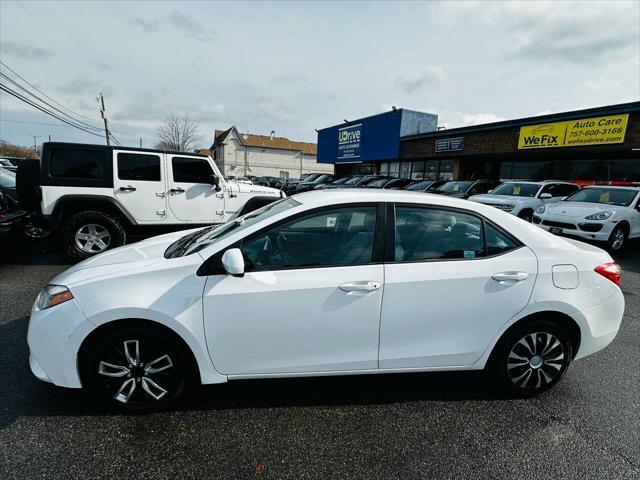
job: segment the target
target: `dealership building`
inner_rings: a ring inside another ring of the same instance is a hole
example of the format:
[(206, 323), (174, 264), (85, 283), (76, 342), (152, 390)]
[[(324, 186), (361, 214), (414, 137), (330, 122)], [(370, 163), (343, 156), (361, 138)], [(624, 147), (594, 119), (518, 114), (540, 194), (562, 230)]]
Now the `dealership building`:
[(377, 174), (416, 179), (494, 179), (498, 180), (527, 179), (539, 180), (558, 179), (575, 181), (579, 183), (610, 182), (640, 182), (640, 101), (623, 104), (510, 120), (466, 127), (447, 129), (437, 128), (437, 115), (400, 109), (322, 129), (318, 133), (318, 163), (334, 163), (337, 176), (361, 174)]

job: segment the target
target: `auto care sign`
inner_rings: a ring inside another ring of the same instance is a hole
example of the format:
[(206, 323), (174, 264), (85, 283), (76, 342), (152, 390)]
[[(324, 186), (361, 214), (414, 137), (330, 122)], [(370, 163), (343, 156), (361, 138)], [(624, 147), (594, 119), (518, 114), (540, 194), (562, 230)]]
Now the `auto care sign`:
[(561, 147), (569, 147), (623, 143), (625, 136), (628, 119), (628, 114), (597, 117), (521, 127), (519, 136), (518, 149), (556, 148)]

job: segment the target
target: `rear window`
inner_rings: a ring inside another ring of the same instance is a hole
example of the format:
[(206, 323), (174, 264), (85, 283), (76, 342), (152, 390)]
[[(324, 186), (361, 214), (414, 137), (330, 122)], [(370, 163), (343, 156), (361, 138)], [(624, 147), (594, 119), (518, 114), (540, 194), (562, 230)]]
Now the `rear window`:
[(53, 148), (49, 161), (49, 175), (53, 178), (86, 179), (98, 179), (103, 178), (105, 174), (106, 154), (105, 150), (75, 149)]
[(117, 159), (118, 163), (118, 178), (122, 180), (153, 181), (161, 181), (161, 176), (160, 157), (156, 155), (125, 153), (118, 153)]

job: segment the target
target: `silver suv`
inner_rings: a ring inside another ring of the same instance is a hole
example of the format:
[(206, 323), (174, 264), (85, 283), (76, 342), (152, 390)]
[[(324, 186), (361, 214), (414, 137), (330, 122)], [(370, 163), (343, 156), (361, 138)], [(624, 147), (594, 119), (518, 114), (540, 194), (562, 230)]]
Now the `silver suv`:
[(548, 180), (539, 182), (531, 181), (511, 181), (503, 183), (487, 194), (470, 196), (468, 200), (496, 207), (519, 217), (529, 222), (532, 221), (534, 211), (541, 205), (560, 201), (579, 190), (579, 186), (573, 183), (561, 181)]

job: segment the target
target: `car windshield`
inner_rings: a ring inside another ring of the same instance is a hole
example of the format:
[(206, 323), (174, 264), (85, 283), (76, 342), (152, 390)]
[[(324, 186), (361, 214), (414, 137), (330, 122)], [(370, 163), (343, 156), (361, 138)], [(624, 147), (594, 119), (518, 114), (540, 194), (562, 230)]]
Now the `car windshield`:
[(358, 183), (363, 177), (359, 176), (360, 177), (354, 177), (350, 179), (343, 184), (347, 185), (354, 185)]
[(174, 258), (189, 255), (205, 248), (235, 232), (243, 230), (259, 222), (282, 212), (300, 205), (300, 203), (290, 197), (267, 205), (261, 208), (218, 226), (213, 226), (185, 235), (168, 247), (165, 253), (165, 258)]
[(3, 168), (0, 168), (0, 186), (7, 188), (16, 188), (16, 175), (12, 172)]
[(418, 190), (420, 191), (425, 190), (434, 182), (432, 181), (422, 181), (424, 182), (419, 182), (408, 186), (407, 185), (406, 190)]
[(341, 178), (332, 182), (333, 185), (340, 185), (346, 183), (349, 179), (349, 177), (345, 177)]
[(383, 186), (391, 180), (384, 178), (386, 179), (382, 179), (371, 182), (367, 184), (367, 186), (372, 187), (381, 187)]
[(629, 206), (639, 191), (634, 189), (600, 188), (585, 188), (568, 197), (565, 201), (592, 203), (597, 203), (618, 206)]
[(450, 181), (438, 188), (439, 191), (447, 193), (452, 193), (465, 192), (475, 181)]
[(316, 179), (314, 179), (313, 183), (319, 183), (323, 182), (331, 176), (324, 174), (323, 175), (319, 175)]
[(309, 175), (302, 178), (301, 179), (300, 181), (303, 182), (312, 182), (322, 174), (309, 174)]
[(494, 189), (491, 195), (504, 195), (508, 196), (529, 197), (535, 197), (535, 196), (540, 188), (540, 184), (511, 182), (507, 182)]

